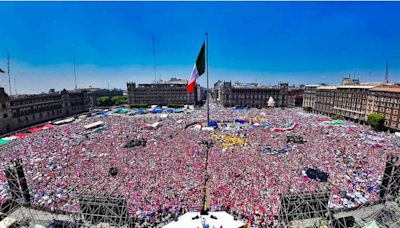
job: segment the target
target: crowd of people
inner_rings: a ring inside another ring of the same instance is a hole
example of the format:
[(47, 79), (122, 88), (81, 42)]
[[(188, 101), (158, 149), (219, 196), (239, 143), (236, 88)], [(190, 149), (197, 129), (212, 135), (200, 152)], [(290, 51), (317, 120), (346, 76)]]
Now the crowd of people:
[[(379, 191), (387, 155), (396, 153), (399, 144), (394, 134), (373, 131), (368, 126), (347, 122), (340, 124), (329, 124), (329, 118), (304, 112), (299, 109), (249, 109), (237, 110), (211, 105), (211, 120), (217, 121), (219, 127), (211, 131), (204, 131), (191, 124), (195, 122), (204, 122), (206, 118), (205, 108), (186, 114), (169, 114), (167, 118), (160, 118), (160, 114), (130, 115), (99, 115), (85, 118), (78, 121), (27, 135), (0, 147), (2, 168), (17, 158), (21, 158), (30, 190), (33, 206), (70, 212), (79, 212), (78, 195), (83, 192), (100, 195), (122, 195), (126, 197), (129, 214), (142, 224), (152, 224), (167, 223), (186, 211), (200, 211), (203, 206), (203, 199), (206, 194), (207, 206), (212, 211), (225, 210), (256, 226), (272, 224), (278, 217), (280, 206), (280, 197), (285, 193), (328, 189), (333, 192), (328, 205), (334, 209), (350, 209), (379, 200)], [(320, 170), (330, 175), (327, 182), (310, 179), (303, 172), (307, 167)], [(2, 170), (0, 174), (0, 204), (10, 197), (9, 186)], [(303, 137), (304, 143), (287, 142), (286, 136), (289, 131)], [(99, 131), (85, 130), (84, 126), (99, 120), (105, 123)], [(125, 147), (133, 139), (147, 140), (145, 146)], [(142, 126), (160, 122), (156, 128), (149, 129)], [(208, 148), (201, 144), (201, 140), (214, 142)], [(238, 139), (240, 143), (230, 140), (218, 140), (228, 136)], [(266, 147), (281, 153), (264, 153)], [(203, 187), (206, 179), (208, 192)], [(110, 175), (111, 168), (117, 175)], [(238, 118), (247, 120), (237, 122)]]

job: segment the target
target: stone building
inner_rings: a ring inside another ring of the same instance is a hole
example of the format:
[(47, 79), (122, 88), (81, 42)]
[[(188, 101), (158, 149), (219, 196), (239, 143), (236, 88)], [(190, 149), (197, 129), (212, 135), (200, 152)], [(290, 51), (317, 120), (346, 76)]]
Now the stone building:
[(156, 83), (139, 84), (135, 83), (127, 83), (127, 88), (128, 94), (129, 104), (134, 105), (176, 105), (195, 104), (199, 104), (204, 97), (201, 93), (205, 93), (205, 90), (201, 88), (201, 86), (197, 84), (195, 89), (192, 93), (188, 93), (187, 88), (188, 81), (174, 78), (172, 78), (168, 81), (160, 81)]
[(325, 114), (333, 114), (334, 112), (334, 108), (333, 110), (334, 104), (336, 91), (337, 87), (335, 86), (319, 86), (321, 87), (317, 87), (317, 88), (314, 94), (315, 94), (315, 98), (310, 100), (314, 100), (314, 107), (312, 107), (313, 110), (318, 113)]
[(365, 121), (367, 116), (366, 115), (367, 102), (368, 92), (375, 86), (363, 85), (341, 85), (343, 86), (338, 86), (336, 90), (333, 110), (333, 114), (339, 114), (346, 118), (351, 119), (357, 121)]
[(304, 90), (303, 88), (293, 87), (289, 87), (288, 91), (287, 102), (287, 107), (302, 107), (303, 103), (304, 95)]
[(64, 91), (45, 94), (14, 96), (9, 96), (5, 93), (4, 88), (0, 88), (0, 103), (1, 108), (0, 113), (1, 117), (0, 122), (0, 134), (4, 134), (11, 131), (52, 120), (88, 111), (88, 103), (86, 93), (78, 91), (74, 92), (69, 92), (64, 89)]
[(269, 106), (267, 103), (269, 98), (272, 97), (275, 102), (275, 106), (280, 107), (287, 107), (288, 91), (288, 83), (279, 83), (279, 85), (274, 87), (269, 87), (261, 85), (257, 83), (241, 83), (237, 82), (233, 84), (230, 82), (223, 82), (215, 89), (218, 91), (214, 91), (214, 94), (218, 94), (217, 102), (225, 107), (238, 106), (265, 107)]
[(304, 89), (303, 102), (303, 107), (314, 107), (315, 99), (315, 95), (317, 87), (321, 86), (319, 85), (305, 85)]
[(381, 85), (375, 87), (371, 89), (368, 95), (367, 103), (367, 107), (366, 111), (367, 115), (372, 113), (376, 113), (381, 114), (385, 116), (385, 126), (392, 129), (400, 130), (400, 85)]

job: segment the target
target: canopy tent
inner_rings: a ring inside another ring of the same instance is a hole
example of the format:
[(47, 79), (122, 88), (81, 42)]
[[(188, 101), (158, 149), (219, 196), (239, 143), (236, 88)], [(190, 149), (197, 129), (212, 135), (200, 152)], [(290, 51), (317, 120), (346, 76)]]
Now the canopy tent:
[(209, 127), (218, 127), (217, 121), (209, 121), (208, 124)]
[(118, 113), (125, 114), (129, 112), (129, 109), (122, 109), (117, 112)]
[(165, 226), (163, 228), (193, 228), (204, 227), (202, 224), (203, 222), (205, 226), (210, 228), (215, 227), (224, 227), (235, 228), (244, 227), (245, 223), (243, 221), (236, 219), (231, 215), (226, 212), (222, 211), (223, 212), (209, 212), (208, 215), (200, 215), (200, 212), (188, 212), (178, 218), (178, 220), (173, 221)]
[(234, 120), (236, 121), (234, 122), (237, 122), (241, 124), (248, 123), (249, 121), (249, 119), (243, 118), (239, 118)]
[(146, 110), (142, 109), (140, 109), (136, 112), (139, 114), (145, 114), (146, 112)]
[(76, 119), (72, 117), (70, 118), (65, 119), (58, 121), (52, 123), (55, 125), (60, 125), (73, 122), (73, 121)]
[(10, 136), (13, 136), (11, 137), (21, 138), (27, 136), (27, 134), (25, 133), (17, 133)]
[(31, 132), (31, 133), (40, 131), (48, 129), (53, 129), (54, 127), (54, 125), (50, 124), (45, 124), (45, 125), (38, 127), (31, 128), (26, 131), (30, 132)]
[(268, 107), (275, 107), (275, 102), (273, 98), (271, 97), (269, 97), (269, 100), (267, 102)]
[(162, 111), (162, 109), (160, 108), (154, 108), (152, 111), (152, 113), (161, 113)]
[(89, 135), (94, 133), (99, 132), (107, 128), (103, 127), (105, 126), (100, 126), (102, 127), (99, 127), (89, 132), (87, 132), (83, 134), (84, 136)]
[(181, 109), (174, 109), (173, 112), (176, 113), (182, 113), (184, 111)]
[(84, 126), (85, 129), (89, 129), (99, 127), (104, 125), (104, 122), (102, 121), (98, 121), (93, 123), (92, 123)]
[(8, 139), (1, 138), (0, 141), (0, 145), (6, 144), (7, 143), (11, 141), (12, 140), (6, 140)]
[(154, 129), (158, 128), (158, 127), (160, 124), (160, 122), (156, 122), (152, 124), (145, 124), (144, 123), (143, 128), (148, 129)]
[(206, 131), (214, 131), (214, 127), (202, 127), (201, 130)]

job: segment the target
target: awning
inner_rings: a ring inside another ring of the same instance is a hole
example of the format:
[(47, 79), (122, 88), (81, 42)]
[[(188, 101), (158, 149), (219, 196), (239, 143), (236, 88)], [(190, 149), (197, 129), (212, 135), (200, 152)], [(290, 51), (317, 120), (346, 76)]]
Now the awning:
[(104, 125), (104, 122), (102, 121), (98, 121), (93, 123), (92, 123), (84, 126), (85, 129), (89, 129), (99, 127)]

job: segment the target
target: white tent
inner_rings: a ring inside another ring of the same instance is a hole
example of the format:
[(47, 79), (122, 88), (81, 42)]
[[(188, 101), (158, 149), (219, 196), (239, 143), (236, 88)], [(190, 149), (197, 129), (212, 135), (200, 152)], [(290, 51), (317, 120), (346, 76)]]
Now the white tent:
[(72, 122), (76, 119), (73, 117), (70, 118), (65, 119), (58, 121), (54, 122), (53, 124), (55, 125), (59, 125)]
[(84, 126), (85, 129), (89, 129), (101, 126), (105, 125), (104, 124), (104, 122), (102, 121), (99, 121), (92, 123)]
[[(188, 212), (178, 218), (178, 221), (174, 221), (163, 227), (166, 228), (194, 228), (203, 227), (202, 223), (208, 224), (210, 228), (215, 227), (220, 228), (218, 227), (231, 228), (238, 228), (243, 226), (246, 224), (242, 221), (238, 220), (234, 220), (233, 216), (232, 216), (226, 212), (209, 212), (209, 214), (201, 217), (200, 212)], [(211, 219), (211, 215), (215, 216), (218, 219)], [(194, 217), (198, 216), (198, 218)]]
[(271, 96), (267, 102), (269, 108), (270, 107), (275, 107), (275, 102), (273, 98)]

